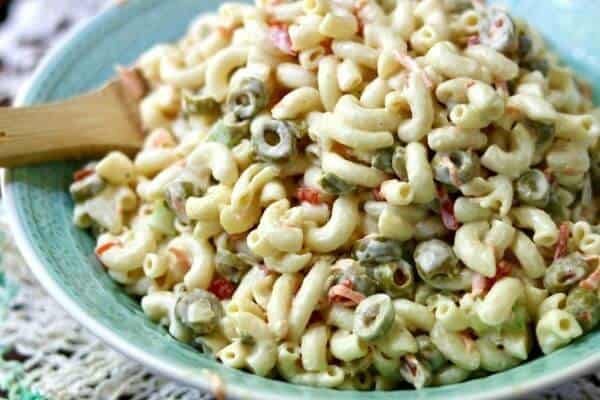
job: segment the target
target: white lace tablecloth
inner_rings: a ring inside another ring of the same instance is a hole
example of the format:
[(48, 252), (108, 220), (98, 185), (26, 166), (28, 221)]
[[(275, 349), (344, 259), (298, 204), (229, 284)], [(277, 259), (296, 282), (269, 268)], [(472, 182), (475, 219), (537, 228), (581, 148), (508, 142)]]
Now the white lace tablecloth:
[[(156, 376), (107, 347), (73, 320), (48, 296), (31, 275), (12, 243), (9, 232), (4, 224), (0, 222), (0, 349), (4, 350), (0, 363), (0, 399), (21, 400), (202, 400), (212, 397)], [(0, 105), (8, 105), (16, 92), (37, 64), (47, 48), (63, 36), (73, 25), (114, 2), (105, 0), (13, 0), (9, 19), (0, 26)], [(544, 393), (527, 397), (533, 400), (577, 400), (600, 399), (600, 373), (566, 384)]]

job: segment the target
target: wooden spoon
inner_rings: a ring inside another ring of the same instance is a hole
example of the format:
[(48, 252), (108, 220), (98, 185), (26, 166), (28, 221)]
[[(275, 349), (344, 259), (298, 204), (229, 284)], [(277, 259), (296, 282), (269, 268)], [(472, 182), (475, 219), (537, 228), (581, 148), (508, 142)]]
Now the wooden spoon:
[(49, 161), (95, 157), (100, 156), (111, 150), (119, 150), (131, 155), (138, 151), (143, 141), (143, 134), (138, 109), (138, 101), (143, 95), (141, 88), (142, 80), (135, 81), (136, 71), (123, 68), (119, 70), (120, 78), (110, 82), (100, 89), (65, 101), (30, 107), (12, 108), (0, 108), (0, 167), (13, 167)]

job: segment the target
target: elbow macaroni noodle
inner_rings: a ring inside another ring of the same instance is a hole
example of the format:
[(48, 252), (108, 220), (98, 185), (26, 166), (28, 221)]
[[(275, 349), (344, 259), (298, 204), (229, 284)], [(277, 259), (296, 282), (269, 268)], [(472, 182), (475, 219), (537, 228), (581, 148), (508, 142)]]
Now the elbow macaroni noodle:
[(491, 9), (480, 2), (436, 0), (257, 0), (255, 5), (225, 2), (215, 15), (201, 17), (179, 43), (158, 45), (140, 57), (136, 68), (149, 92), (139, 104), (146, 137), (143, 148), (133, 160), (116, 151), (77, 172), (70, 191), (75, 203), (74, 223), (97, 236), (96, 256), (114, 280), (141, 297), (141, 310), (178, 340), (199, 345), (225, 365), (303, 385), (341, 389), (392, 390), (406, 382), (418, 388), (455, 383), (511, 368), (529, 359), (534, 341), (545, 355), (569, 343), (600, 324), (600, 118), (583, 83), (557, 61), (534, 31), (499, 8)]

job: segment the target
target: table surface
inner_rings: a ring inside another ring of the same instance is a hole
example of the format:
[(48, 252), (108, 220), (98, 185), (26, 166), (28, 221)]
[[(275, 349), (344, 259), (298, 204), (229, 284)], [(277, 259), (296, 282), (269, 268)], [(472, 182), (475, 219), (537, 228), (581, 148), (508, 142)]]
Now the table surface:
[[(70, 318), (50, 299), (30, 276), (12, 243), (4, 225), (0, 224), (0, 243), (2, 268), (11, 280), (6, 280), (0, 275), (0, 323), (0, 343), (9, 349), (0, 361), (0, 399), (21, 400), (47, 399), (52, 400), (112, 399), (147, 400), (171, 399), (194, 400), (211, 397), (153, 375), (107, 348)], [(0, 106), (8, 105), (20, 87), (30, 75), (47, 49), (63, 37), (76, 23), (80, 23), (104, 7), (112, 5), (113, 0), (0, 0), (0, 17), (2, 19), (6, 3), (10, 3), (7, 19), (0, 24)], [(600, 399), (600, 374), (582, 378), (541, 394), (529, 396), (528, 399), (568, 400)], [(46, 397), (36, 396), (36, 390), (45, 393)]]

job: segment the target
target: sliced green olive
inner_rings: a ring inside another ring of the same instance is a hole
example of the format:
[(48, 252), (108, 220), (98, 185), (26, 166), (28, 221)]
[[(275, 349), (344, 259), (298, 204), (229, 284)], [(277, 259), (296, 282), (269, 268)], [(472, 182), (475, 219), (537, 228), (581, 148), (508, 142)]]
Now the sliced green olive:
[(438, 275), (446, 275), (455, 273), (458, 267), (458, 259), (450, 245), (439, 239), (433, 239), (418, 244), (414, 253), (414, 258), (418, 274), (423, 279), (432, 278)]
[(600, 300), (597, 294), (593, 291), (578, 287), (576, 287), (570, 291), (567, 297), (565, 312), (566, 311), (570, 313), (576, 318), (584, 332), (589, 332), (600, 323)]
[(399, 179), (404, 181), (408, 180), (408, 175), (406, 167), (406, 149), (401, 146), (396, 146), (392, 159), (392, 168), (394, 172)]
[(251, 140), (254, 150), (258, 157), (266, 161), (284, 161), (290, 158), (296, 154), (296, 130), (295, 126), (285, 121), (265, 118), (253, 123), (252, 134)]
[(69, 189), (72, 199), (76, 202), (81, 202), (93, 197), (101, 192), (105, 189), (107, 185), (105, 181), (97, 174), (93, 172), (93, 174), (72, 183)]
[(544, 281), (545, 288), (551, 293), (562, 292), (566, 292), (580, 281), (585, 278), (589, 271), (589, 266), (583, 257), (576, 253), (574, 253), (558, 259), (551, 264), (545, 272)]
[(238, 284), (247, 271), (250, 269), (251, 265), (243, 255), (240, 255), (223, 248), (218, 248), (215, 257), (215, 263), (216, 271), (222, 276), (226, 278), (234, 284)]
[(179, 321), (185, 326), (189, 328), (198, 335), (205, 335), (214, 331), (217, 327), (221, 319), (224, 315), (223, 307), (217, 297), (211, 293), (201, 289), (194, 289), (191, 291), (182, 293), (175, 306), (175, 314)]
[(415, 287), (415, 280), (413, 268), (409, 263), (401, 259), (400, 261), (392, 262), (376, 266), (368, 270), (375, 281), (377, 282), (379, 290), (384, 292), (393, 298), (413, 298)]
[(191, 182), (178, 180), (173, 182), (166, 187), (165, 192), (165, 198), (167, 206), (174, 212), (177, 218), (183, 223), (188, 224), (190, 221), (185, 211), (185, 204), (188, 197), (200, 194), (199, 193), (195, 185)]
[(404, 253), (403, 248), (403, 243), (398, 241), (377, 236), (369, 236), (362, 239), (355, 244), (353, 251), (354, 256), (363, 266), (373, 266), (386, 263), (403, 260), (402, 259)]
[(458, 187), (476, 177), (480, 172), (480, 164), (479, 157), (474, 153), (470, 151), (453, 151), (451, 152), (442, 152), (436, 153), (431, 162), (432, 167), (435, 175), (436, 180), (447, 185)]
[(432, 373), (428, 364), (415, 355), (407, 355), (402, 358), (400, 374), (407, 382), (413, 385), (416, 389), (420, 389), (424, 387), (429, 386), (432, 382)]
[(420, 357), (428, 363), (432, 371), (434, 372), (438, 370), (444, 366), (447, 362), (447, 360), (441, 352), (437, 348), (433, 343), (431, 339), (428, 335), (418, 335), (416, 339), (418, 346), (418, 352)]
[(170, 210), (165, 201), (159, 200), (154, 203), (152, 213), (149, 219), (149, 225), (152, 230), (161, 234), (169, 236), (177, 234), (174, 228), (174, 223), (175, 217), (174, 213)]
[(510, 53), (517, 50), (518, 43), (518, 39), (514, 22), (508, 13), (498, 8), (492, 7), (488, 11), (482, 20), (480, 32), (480, 39), (481, 43), (498, 51), (504, 53)]
[(213, 98), (208, 96), (202, 95), (193, 94), (189, 92), (184, 92), (182, 96), (183, 112), (187, 115), (212, 115), (220, 113), (221, 109), (221, 105)]
[(227, 101), (228, 110), (233, 113), (238, 120), (245, 120), (253, 118), (265, 108), (268, 102), (268, 96), (265, 84), (261, 81), (255, 78), (246, 78), (240, 83), (239, 87), (230, 92)]
[(386, 148), (378, 151), (372, 158), (371, 163), (372, 167), (380, 170), (386, 173), (391, 174), (395, 174), (392, 165), (393, 158), (394, 152), (394, 147), (389, 147), (391, 148)]
[(353, 290), (361, 293), (366, 296), (369, 296), (377, 292), (377, 283), (368, 273), (366, 269), (357, 263), (352, 263), (340, 270), (335, 271), (333, 278), (333, 283), (338, 284), (347, 281), (351, 282)]
[(395, 318), (395, 311), (390, 297), (384, 294), (375, 294), (364, 299), (357, 307), (355, 311), (353, 331), (360, 338), (366, 341), (372, 341), (383, 336), (390, 330)]
[(209, 134), (208, 139), (209, 141), (218, 142), (223, 144), (230, 148), (234, 147), (241, 142), (242, 139), (248, 136), (249, 132), (249, 121), (245, 120), (238, 121), (232, 113), (227, 114), (213, 125)]
[(533, 169), (526, 172), (522, 175), (519, 178), (516, 182), (516, 191), (518, 199), (520, 203), (536, 207), (543, 208), (547, 205), (550, 199), (551, 185), (543, 172), (537, 169)]
[(343, 180), (334, 174), (332, 173), (324, 173), (321, 177), (319, 182), (322, 188), (329, 193), (335, 195), (343, 195), (355, 193), (358, 189), (356, 185), (351, 184)]

